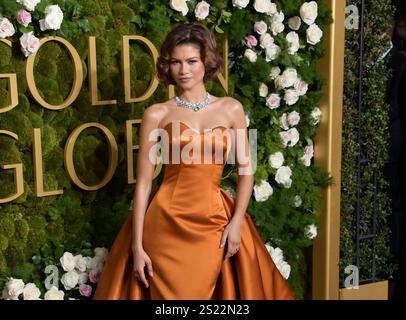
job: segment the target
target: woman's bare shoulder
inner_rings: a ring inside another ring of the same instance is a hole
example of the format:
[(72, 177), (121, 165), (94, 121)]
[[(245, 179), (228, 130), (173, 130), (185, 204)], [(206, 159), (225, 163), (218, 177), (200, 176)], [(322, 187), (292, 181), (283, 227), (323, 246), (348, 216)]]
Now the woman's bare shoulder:
[(224, 97), (216, 97), (218, 98), (217, 101), (223, 106), (227, 108), (226, 110), (229, 110), (230, 112), (234, 112), (243, 109), (242, 104), (236, 99), (232, 97), (226, 96)]
[(174, 103), (170, 100), (169, 100), (162, 102), (153, 104), (146, 108), (143, 115), (143, 119), (150, 121), (150, 120), (159, 123), (164, 118), (168, 111), (168, 108)]

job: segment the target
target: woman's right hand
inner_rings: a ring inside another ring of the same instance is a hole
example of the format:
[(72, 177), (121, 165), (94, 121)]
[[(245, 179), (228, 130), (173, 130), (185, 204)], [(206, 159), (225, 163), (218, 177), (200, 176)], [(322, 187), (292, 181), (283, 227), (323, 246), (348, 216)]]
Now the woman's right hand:
[(146, 278), (144, 268), (147, 267), (148, 273), (150, 277), (153, 277), (153, 273), (152, 264), (151, 260), (147, 254), (143, 249), (138, 249), (140, 250), (134, 250), (133, 253), (133, 263), (135, 276), (145, 284), (146, 288), (148, 288), (149, 284)]

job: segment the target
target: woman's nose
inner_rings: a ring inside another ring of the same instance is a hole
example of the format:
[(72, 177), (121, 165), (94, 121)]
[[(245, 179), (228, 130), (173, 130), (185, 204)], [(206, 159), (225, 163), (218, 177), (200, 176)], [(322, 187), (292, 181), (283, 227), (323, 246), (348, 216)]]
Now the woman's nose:
[(183, 63), (181, 63), (180, 66), (179, 73), (182, 74), (183, 74), (187, 72), (187, 64)]

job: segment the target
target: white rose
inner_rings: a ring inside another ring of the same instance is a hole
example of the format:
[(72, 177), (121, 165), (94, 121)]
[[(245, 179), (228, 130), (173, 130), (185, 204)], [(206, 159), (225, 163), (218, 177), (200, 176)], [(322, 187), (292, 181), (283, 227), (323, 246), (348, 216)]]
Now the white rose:
[(25, 57), (27, 57), (32, 54), (37, 52), (40, 46), (40, 40), (34, 35), (32, 31), (28, 33), (25, 33), (21, 36), (19, 40), (20, 40), (21, 49)]
[(300, 159), (305, 166), (310, 166), (311, 164), (311, 159), (313, 158), (314, 154), (314, 150), (313, 145), (309, 145), (305, 147), (304, 153), (302, 157)]
[(198, 3), (195, 8), (195, 17), (199, 20), (204, 20), (209, 14), (210, 6), (207, 2), (203, 1), (202, 1)]
[(302, 203), (302, 200), (300, 196), (298, 195), (295, 196), (293, 202), (294, 200), (294, 206), (296, 207), (300, 207)]
[(250, 116), (246, 115), (245, 114), (246, 126), (249, 127), (250, 121), (249, 117)]
[(276, 67), (272, 67), (270, 75), (269, 75), (273, 80), (277, 78), (276, 77), (280, 74), (281, 70), (277, 65)]
[(286, 188), (290, 188), (292, 183), (292, 180), (290, 179), (292, 172), (289, 166), (282, 166), (278, 168), (275, 177), (275, 181), (280, 184), (284, 186)]
[(276, 88), (281, 89), (287, 87), (287, 84), (285, 76), (282, 75), (278, 75), (275, 80), (275, 84)]
[(6, 18), (0, 18), (0, 38), (5, 38), (10, 37), (15, 34), (15, 29), (12, 23)]
[(249, 0), (233, 0), (232, 2), (233, 6), (234, 6), (240, 9), (244, 8), (249, 4)]
[(276, 59), (281, 51), (281, 49), (278, 45), (274, 44), (273, 44), (269, 46), (265, 49), (266, 57), (266, 61), (268, 61), (268, 62), (273, 60)]
[(65, 252), (61, 258), (60, 257), (60, 262), (62, 267), (64, 271), (70, 271), (74, 269), (76, 265), (76, 263), (73, 255), (69, 252)]
[[(94, 249), (94, 251), (95, 255), (103, 259), (104, 260), (106, 259), (108, 254), (108, 250), (106, 248), (102, 247), (98, 247)], [(90, 260), (90, 257), (89, 258)]]
[(271, 1), (269, 0), (255, 0), (254, 5), (254, 9), (258, 12), (263, 13), (267, 13), (271, 11), (272, 9), (271, 5)]
[(292, 128), (288, 130), (290, 137), (290, 142), (289, 146), (293, 146), (296, 145), (299, 140), (300, 136), (298, 130), (296, 128)]
[(316, 107), (312, 110), (311, 114), (312, 124), (315, 125), (319, 123), (321, 116), (321, 110), (317, 107)]
[(86, 271), (87, 261), (88, 260), (81, 255), (76, 255), (75, 257), (74, 255), (75, 264), (75, 268), (79, 271), (83, 272)]
[(285, 113), (283, 113), (281, 117), (279, 119), (280, 127), (285, 130), (288, 130), (289, 128), (289, 124), (287, 118), (287, 114)]
[(299, 36), (297, 32), (293, 31), (289, 32), (286, 36), (286, 40), (290, 43), (298, 43), (299, 41)]
[(299, 96), (302, 96), (306, 94), (308, 89), (308, 84), (304, 81), (300, 79), (299, 79), (295, 82), (294, 87), (297, 92)]
[(272, 167), (277, 169), (281, 167), (282, 166), (284, 161), (284, 157), (282, 153), (282, 152), (278, 152), (280, 151), (274, 153), (269, 156), (269, 162), (271, 166)]
[(269, 33), (265, 33), (260, 36), (260, 46), (265, 49), (273, 44), (274, 44), (274, 39)]
[(281, 274), (284, 278), (284, 279), (288, 279), (291, 271), (291, 266), (285, 261), (284, 260), (281, 264), (277, 265), (277, 267)]
[(273, 189), (271, 185), (265, 180), (262, 180), (260, 185), (255, 185), (254, 188), (254, 196), (256, 201), (261, 202), (266, 201), (273, 193)]
[(284, 260), (283, 251), (279, 248), (273, 248), (269, 243), (265, 244), (265, 245), (271, 257), (282, 276), (286, 279), (289, 277), (291, 269), (290, 265), (285, 261)]
[(46, 300), (63, 300), (64, 298), (64, 293), (62, 290), (58, 290), (54, 285), (52, 288), (45, 293), (44, 298)]
[(297, 33), (294, 31), (292, 31), (287, 34), (286, 39), (289, 44), (288, 52), (289, 54), (293, 54), (297, 52), (299, 49), (300, 45), (299, 41), (299, 37)]
[(291, 43), (288, 49), (288, 53), (291, 55), (293, 55), (299, 50), (300, 46), (298, 42), (296, 43)]
[(300, 114), (298, 112), (294, 111), (291, 111), (287, 117), (287, 120), (290, 126), (295, 126), (299, 123), (300, 119)]
[(267, 24), (263, 21), (262, 20), (260, 21), (255, 22), (254, 27), (254, 31), (260, 35), (264, 34), (267, 30), (268, 28)]
[(266, 84), (262, 83), (261, 83), (259, 87), (259, 95), (262, 97), (266, 97), (268, 93), (268, 88)]
[(283, 22), (285, 17), (282, 11), (281, 11), (277, 13), (276, 13), (272, 16), (271, 21), (272, 23), (277, 22), (281, 23)]
[(41, 2), (41, 0), (16, 0), (17, 3), (23, 4), (24, 7), (29, 11), (34, 11), (37, 4)]
[(313, 224), (306, 226), (305, 231), (305, 236), (310, 239), (314, 239), (317, 235), (317, 227)]
[(271, 3), (269, 6), (268, 11), (265, 13), (270, 16), (274, 15), (277, 11), (277, 5), (275, 3)]
[(279, 107), (280, 105), (281, 98), (280, 98), (279, 94), (271, 93), (273, 94), (270, 94), (266, 101), (266, 105), (271, 109), (275, 109)]
[(296, 90), (292, 89), (289, 89), (285, 91), (284, 99), (287, 105), (293, 105), (299, 100), (299, 96)]
[(271, 26), (271, 30), (274, 36), (282, 32), (283, 32), (285, 27), (283, 23), (279, 22), (272, 22)]
[(269, 243), (265, 244), (265, 245), (275, 265), (277, 265), (281, 264), (284, 260), (283, 252), (279, 247), (275, 248), (273, 248)]
[(87, 268), (88, 269), (93, 269), (102, 270), (104, 263), (104, 259), (98, 256), (96, 256), (94, 257), (88, 261)]
[(60, 29), (63, 19), (63, 13), (59, 6), (57, 5), (48, 5), (45, 9), (45, 15), (46, 13), (45, 19), (40, 20), (39, 22), (41, 31), (49, 30), (49, 29), (53, 30), (57, 30)]
[(298, 142), (300, 137), (299, 133), (296, 128), (291, 128), (291, 129), (279, 133), (281, 140), (282, 143), (284, 147), (290, 146), (290, 147), (294, 146)]
[(314, 24), (310, 26), (309, 26), (306, 32), (307, 36), (307, 42), (312, 45), (319, 43), (323, 35), (323, 33), (321, 29), (315, 24)]
[(290, 87), (294, 85), (298, 79), (297, 69), (289, 67), (282, 73), (282, 76), (285, 78), (283, 82), (284, 84), (284, 88), (286, 88)]
[(279, 133), (281, 140), (282, 143), (284, 147), (287, 147), (288, 143), (289, 145), (290, 139), (290, 135), (288, 131), (283, 131)]
[(257, 58), (257, 54), (251, 49), (246, 49), (244, 55), (244, 56), (248, 58), (249, 61), (254, 63), (255, 61), (256, 63)]
[(317, 2), (313, 1), (309, 1), (311, 2), (307, 2), (303, 3), (300, 9), (300, 15), (302, 19), (306, 24), (311, 25), (314, 23), (318, 15), (318, 7)]
[(24, 283), (22, 279), (15, 279), (11, 277), (6, 283), (4, 288), (2, 294), (3, 299), (10, 300), (18, 300), (18, 296), (22, 293), (23, 293), (24, 287)]
[(64, 274), (61, 278), (61, 282), (64, 286), (66, 290), (70, 290), (74, 288), (78, 283), (79, 279), (79, 276), (75, 269)]
[(39, 300), (41, 293), (38, 287), (33, 283), (27, 283), (24, 288), (23, 293), (23, 299), (26, 300)]
[(84, 284), (87, 283), (89, 276), (88, 278), (88, 273), (86, 272), (82, 272), (78, 274), (78, 285)]
[(291, 29), (296, 31), (299, 30), (299, 29), (301, 25), (301, 20), (299, 16), (293, 16), (295, 17), (291, 17), (288, 21), (288, 25)]
[(174, 10), (182, 13), (183, 16), (187, 16), (185, 15), (188, 13), (188, 9), (189, 10), (185, 0), (170, 0), (170, 7)]

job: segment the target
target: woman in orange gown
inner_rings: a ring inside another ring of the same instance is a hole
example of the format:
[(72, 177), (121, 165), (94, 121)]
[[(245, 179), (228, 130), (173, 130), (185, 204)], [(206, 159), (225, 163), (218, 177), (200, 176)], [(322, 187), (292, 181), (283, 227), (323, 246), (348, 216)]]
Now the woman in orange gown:
[[(140, 129), (139, 155), (137, 165), (137, 181), (134, 196), (133, 212), (124, 223), (110, 251), (93, 299), (293, 299), (294, 295), (272, 260), (249, 215), (246, 211), (252, 193), (253, 183), (253, 173), (248, 144), (246, 119), (242, 105), (235, 99), (228, 97), (214, 97), (206, 92), (205, 82), (213, 78), (221, 67), (222, 62), (213, 36), (205, 26), (195, 23), (178, 25), (167, 36), (162, 46), (157, 65), (157, 77), (166, 84), (176, 84), (180, 95), (168, 101), (150, 106), (144, 113)], [(229, 150), (233, 150), (239, 178), (235, 200), (219, 186)], [(151, 194), (152, 179), (159, 146), (163, 152), (165, 168), (163, 181), (156, 193)], [(153, 136), (159, 136), (161, 140), (157, 143)]]

